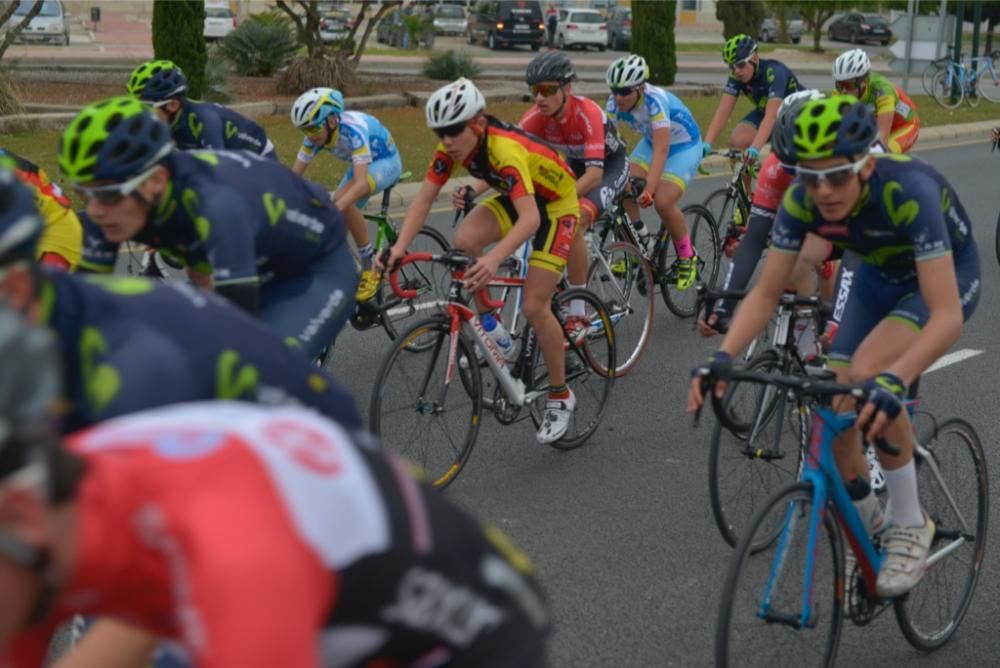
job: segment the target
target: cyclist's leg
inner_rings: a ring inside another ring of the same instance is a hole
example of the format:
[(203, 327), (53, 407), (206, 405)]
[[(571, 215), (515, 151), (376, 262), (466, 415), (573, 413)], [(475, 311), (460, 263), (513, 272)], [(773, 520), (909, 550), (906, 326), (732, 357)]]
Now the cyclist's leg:
[(695, 264), (692, 260), (697, 251), (692, 245), (690, 236), (685, 224), (684, 215), (679, 206), (679, 202), (688, 184), (696, 173), (702, 158), (702, 152), (698, 145), (678, 152), (670, 152), (654, 200), (654, 206), (663, 224), (667, 228), (676, 251), (678, 260), (677, 273), (677, 285), (681, 290), (691, 286), (697, 278)]
[[(471, 210), (464, 218), (454, 234), (452, 244), (459, 250), (473, 256), (480, 256), (487, 245), (499, 241), (511, 228), (517, 216), (509, 199), (497, 194), (485, 199)], [(489, 309), (476, 298), (479, 313), (486, 313)]]
[(890, 152), (895, 153), (907, 153), (915, 144), (919, 135), (919, 121), (915, 121), (892, 131), (889, 136), (887, 142), (887, 147)]
[[(370, 266), (373, 250), (371, 246), (371, 240), (366, 223), (357, 206), (347, 207), (341, 212), (346, 229), (354, 241), (362, 259), (363, 267)], [(351, 165), (339, 183), (335, 191), (334, 199), (349, 185), (353, 178), (353, 165)], [(370, 178), (369, 186), (373, 185)], [(367, 197), (362, 200), (367, 203)]]
[[(760, 109), (753, 109), (744, 116), (732, 130), (729, 143), (730, 148), (741, 151), (750, 146), (757, 132), (764, 117), (764, 111)], [(748, 194), (751, 190), (751, 176), (748, 172), (744, 174), (743, 183)]]
[(286, 278), (277, 278), (264, 285), (261, 291), (261, 318), (291, 346), (302, 349), (310, 359), (316, 359), (334, 340), (354, 310), (354, 301), (358, 278), (346, 243), (343, 243), (327, 255), (314, 261), (299, 275)]
[[(374, 297), (378, 287), (378, 282), (372, 270), (372, 260), (375, 250), (368, 236), (367, 224), (362, 213), (370, 198), (396, 183), (399, 179), (402, 167), (398, 154), (373, 161), (367, 167), (368, 194), (360, 198), (353, 204), (345, 208), (344, 213), (346, 224), (349, 230), (357, 229), (362, 231), (370, 241), (358, 245), (362, 268), (358, 289), (356, 297), (358, 302), (367, 301)], [(344, 187), (343, 181), (340, 188)]]

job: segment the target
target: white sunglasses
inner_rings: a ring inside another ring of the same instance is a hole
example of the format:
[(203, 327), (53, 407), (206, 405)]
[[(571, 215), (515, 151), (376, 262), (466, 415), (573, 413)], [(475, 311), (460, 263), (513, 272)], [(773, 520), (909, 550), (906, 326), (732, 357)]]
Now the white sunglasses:
[(860, 172), (870, 159), (870, 155), (866, 154), (863, 158), (855, 162), (820, 170), (812, 169), (796, 166), (795, 173), (807, 187), (817, 188), (822, 181), (826, 181), (832, 187), (838, 187), (844, 184), (852, 177)]

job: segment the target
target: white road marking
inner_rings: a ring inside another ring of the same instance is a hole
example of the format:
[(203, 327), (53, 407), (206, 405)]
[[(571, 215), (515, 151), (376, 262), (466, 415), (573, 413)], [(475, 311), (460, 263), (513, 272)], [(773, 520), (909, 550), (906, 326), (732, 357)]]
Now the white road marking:
[(935, 363), (924, 372), (924, 375), (976, 356), (981, 354), (985, 351), (970, 349), (963, 349), (947, 354), (938, 359)]

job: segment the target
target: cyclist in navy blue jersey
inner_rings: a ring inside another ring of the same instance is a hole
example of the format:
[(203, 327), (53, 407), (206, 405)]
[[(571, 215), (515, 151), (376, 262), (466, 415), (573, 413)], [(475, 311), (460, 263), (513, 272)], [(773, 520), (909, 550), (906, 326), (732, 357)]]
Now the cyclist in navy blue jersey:
[(181, 69), (170, 60), (151, 60), (141, 65), (132, 72), (127, 83), (127, 90), (130, 95), (153, 107), (160, 118), (171, 126), (171, 133), (177, 147), (181, 149), (214, 149), (245, 150), (277, 161), (277, 156), (273, 145), (260, 125), (229, 108), (218, 104), (193, 101), (187, 98), (188, 86), (187, 80)]
[(65, 130), (60, 145), (60, 168), (86, 202), (82, 270), (111, 272), (121, 242), (135, 239), (187, 267), (189, 277), (200, 287), (214, 289), (252, 314), (256, 314), (291, 345), (300, 347), (315, 359), (343, 327), (353, 309), (357, 274), (346, 244), (342, 220), (323, 188), (298, 176), (280, 164), (243, 151), (176, 151), (165, 125), (135, 99), (122, 97), (96, 103), (84, 108)]

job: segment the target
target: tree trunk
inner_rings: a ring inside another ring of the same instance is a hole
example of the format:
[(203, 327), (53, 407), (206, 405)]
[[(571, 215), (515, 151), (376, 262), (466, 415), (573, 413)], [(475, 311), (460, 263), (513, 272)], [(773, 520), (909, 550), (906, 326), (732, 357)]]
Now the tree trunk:
[[(6, 51), (12, 43), (17, 34), (19, 34), (41, 10), (43, 5), (43, 0), (35, 0), (34, 4), (19, 23), (9, 28), (4, 39), (0, 45), (0, 59), (1, 61)], [(20, 2), (12, 2), (0, 16), (0, 25), (2, 25), (11, 17), (18, 6)]]
[[(386, 13), (391, 10), (402, 5), (402, 0), (397, 0), (382, 4), (376, 13), (368, 22), (361, 40), (355, 48), (354, 54), (351, 61), (355, 66), (359, 63), (364, 51), (365, 46), (371, 33)], [(360, 20), (361, 14), (359, 14), (359, 21), (355, 23), (355, 31), (360, 24)], [(362, 11), (363, 12), (368, 3), (364, 3)]]
[(992, 17), (988, 22), (985, 41), (984, 54), (988, 56), (992, 54), (992, 45), (994, 30), (994, 23)]
[(320, 28), (321, 24), (321, 18), (319, 13), (317, 0), (296, 0), (297, 4), (303, 9), (304, 15), (297, 14), (284, 0), (277, 0), (277, 6), (288, 15), (295, 25), (298, 38), (307, 49), (307, 53), (310, 58), (320, 58), (326, 55), (326, 47), (322, 39)]

